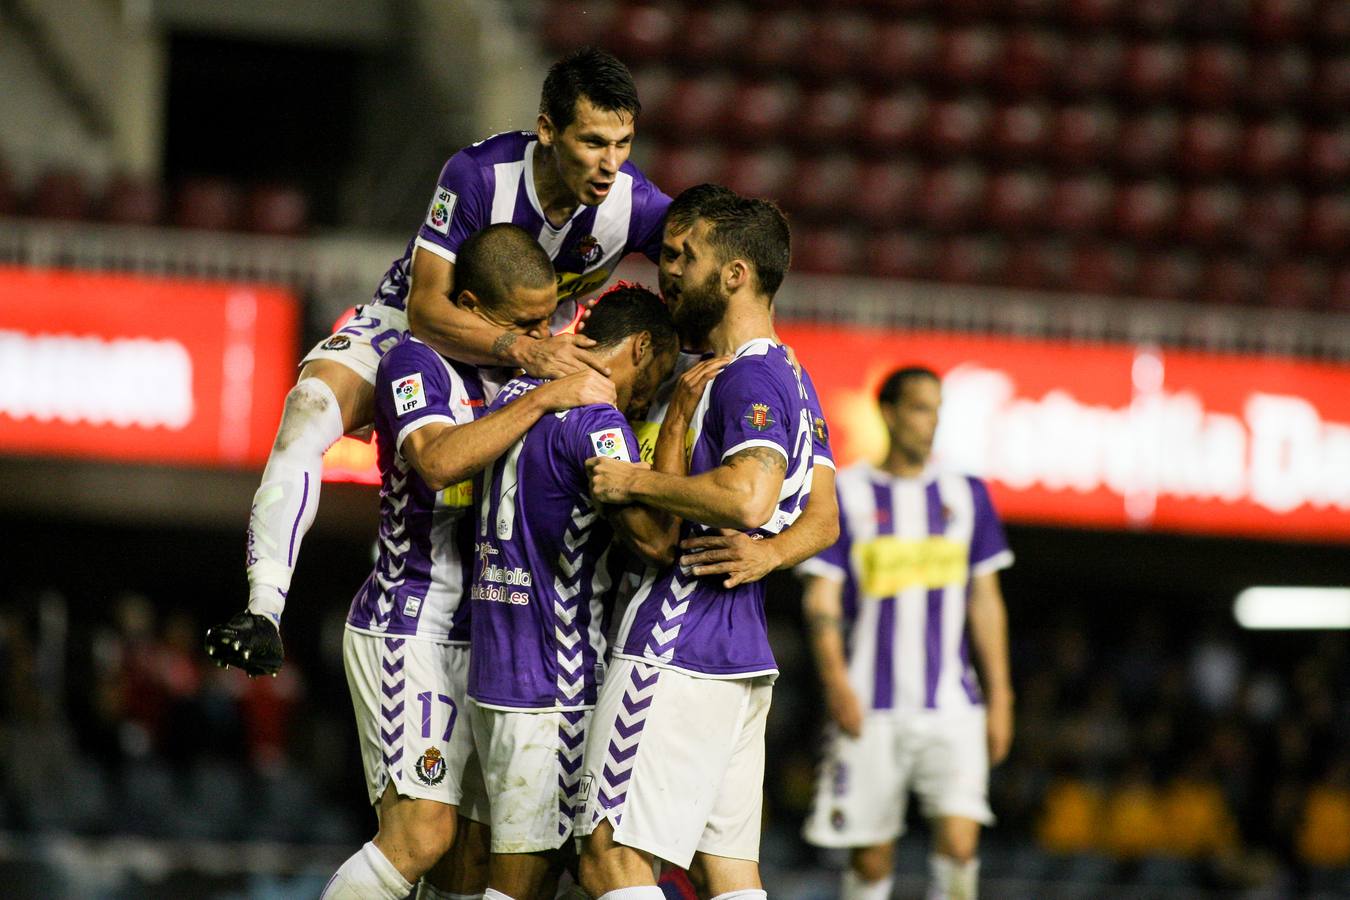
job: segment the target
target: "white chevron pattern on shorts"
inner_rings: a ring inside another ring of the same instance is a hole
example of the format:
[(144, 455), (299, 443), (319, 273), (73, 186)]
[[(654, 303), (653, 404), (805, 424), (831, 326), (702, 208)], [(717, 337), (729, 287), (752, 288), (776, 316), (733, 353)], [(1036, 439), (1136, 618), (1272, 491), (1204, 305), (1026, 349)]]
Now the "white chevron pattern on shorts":
[(598, 802), (593, 817), (596, 823), (603, 816), (610, 816), (616, 826), (621, 823), (623, 806), (634, 769), (640, 739), (659, 679), (661, 669), (641, 662), (632, 667), (630, 678), (615, 718), (599, 782)]

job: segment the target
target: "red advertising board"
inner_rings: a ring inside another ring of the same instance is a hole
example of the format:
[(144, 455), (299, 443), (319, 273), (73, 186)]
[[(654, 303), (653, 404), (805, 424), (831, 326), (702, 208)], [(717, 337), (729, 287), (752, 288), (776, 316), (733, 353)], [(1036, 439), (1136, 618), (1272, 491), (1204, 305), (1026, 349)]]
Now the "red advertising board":
[(60, 455), (152, 463), (208, 465), (259, 465), (266, 459), (281, 413), (284, 397), (295, 376), (298, 305), (292, 293), (275, 287), (213, 283), (134, 276), (0, 267), (0, 452), (28, 455)]
[(1273, 357), (1224, 355), (1123, 346), (798, 325), (780, 328), (817, 385), (841, 464), (882, 456), (886, 436), (875, 406), (876, 391), (884, 376), (898, 366), (919, 363), (943, 375), (943, 406), (935, 452), (942, 464), (986, 477), (1003, 516), (1012, 521), (1090, 527), (1129, 528), (1326, 541), (1350, 541), (1350, 367)]

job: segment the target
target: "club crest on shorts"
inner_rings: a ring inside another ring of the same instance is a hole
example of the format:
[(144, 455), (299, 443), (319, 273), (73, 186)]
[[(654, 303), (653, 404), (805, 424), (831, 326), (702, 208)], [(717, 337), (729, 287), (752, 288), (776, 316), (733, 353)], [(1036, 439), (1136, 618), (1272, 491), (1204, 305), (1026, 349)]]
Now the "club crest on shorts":
[(843, 810), (836, 808), (831, 812), (830, 819), (831, 826), (837, 831), (843, 831), (847, 823)]
[(603, 254), (603, 249), (595, 235), (584, 235), (577, 244), (577, 251), (586, 266), (592, 265), (599, 261)]
[(349, 349), (351, 345), (351, 340), (347, 335), (339, 334), (335, 334), (330, 337), (321, 345), (321, 349), (331, 351), (340, 351)]
[(426, 406), (426, 399), (423, 387), (422, 376), (421, 372), (415, 372), (394, 382), (391, 386), (394, 398), (396, 414), (400, 416), (407, 413)]
[(414, 764), (414, 771), (419, 780), (430, 787), (438, 784), (444, 779), (446, 772), (446, 763), (439, 749), (433, 746), (427, 748)]
[(616, 428), (591, 433), (589, 436), (595, 453), (599, 456), (625, 460), (631, 459), (622, 430)]
[(770, 406), (764, 403), (752, 403), (744, 415), (745, 420), (754, 430), (763, 431), (768, 429), (775, 423)]
[(426, 222), (427, 226), (443, 235), (448, 235), (449, 224), (457, 201), (457, 194), (443, 187), (438, 187), (428, 211)]

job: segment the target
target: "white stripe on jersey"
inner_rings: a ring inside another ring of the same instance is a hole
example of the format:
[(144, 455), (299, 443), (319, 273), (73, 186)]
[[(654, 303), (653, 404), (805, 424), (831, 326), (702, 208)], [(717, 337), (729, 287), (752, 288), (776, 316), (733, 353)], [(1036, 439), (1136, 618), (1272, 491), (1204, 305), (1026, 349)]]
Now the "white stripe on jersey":
[[(965, 628), (967, 608), (966, 582), (946, 587), (943, 598), (942, 667), (937, 687), (935, 702), (938, 709), (969, 706), (970, 702), (961, 683), (963, 665), (960, 656), (960, 647)], [(949, 511), (945, 536), (950, 540), (969, 546), (973, 536), (974, 520), (974, 503), (969, 483), (963, 476), (951, 474), (939, 475), (939, 491), (944, 505)]]
[(619, 171), (606, 199), (597, 207), (592, 232), (605, 256), (595, 268), (605, 268), (611, 271), (618, 264), (626, 247), (631, 224), (633, 179), (629, 173)]
[[(519, 187), (526, 172), (526, 163), (532, 155), (533, 143), (527, 150), (526, 160), (500, 163), (493, 166), (493, 174), (494, 188), (490, 221), (494, 223), (513, 221)], [(532, 175), (527, 181), (532, 184)]]

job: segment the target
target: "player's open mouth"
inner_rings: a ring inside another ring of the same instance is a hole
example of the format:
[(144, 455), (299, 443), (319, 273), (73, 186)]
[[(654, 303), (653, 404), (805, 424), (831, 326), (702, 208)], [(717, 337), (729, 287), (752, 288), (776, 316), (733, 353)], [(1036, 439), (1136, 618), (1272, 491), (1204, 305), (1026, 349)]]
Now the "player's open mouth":
[(603, 196), (607, 195), (613, 183), (611, 182), (598, 182), (592, 181), (590, 183), (592, 188), (597, 195)]

